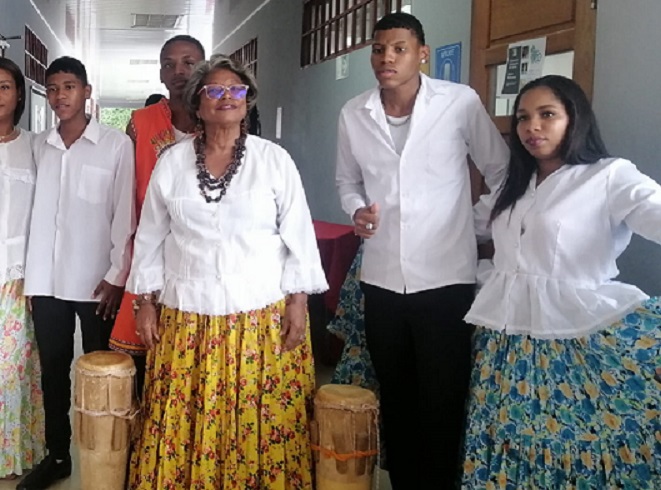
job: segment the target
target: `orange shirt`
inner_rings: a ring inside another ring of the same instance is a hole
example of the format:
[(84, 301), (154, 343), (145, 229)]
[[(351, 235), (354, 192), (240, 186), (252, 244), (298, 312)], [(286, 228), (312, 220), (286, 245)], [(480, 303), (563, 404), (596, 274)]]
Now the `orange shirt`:
[[(164, 98), (156, 104), (137, 110), (132, 114), (128, 132), (133, 138), (135, 147), (136, 198), (136, 211), (139, 223), (140, 214), (152, 172), (161, 153), (175, 143), (175, 137), (168, 100)], [(110, 348), (128, 353), (132, 355), (142, 355), (146, 354), (146, 348), (137, 335), (132, 303), (136, 296), (126, 292), (121, 303), (110, 340)]]

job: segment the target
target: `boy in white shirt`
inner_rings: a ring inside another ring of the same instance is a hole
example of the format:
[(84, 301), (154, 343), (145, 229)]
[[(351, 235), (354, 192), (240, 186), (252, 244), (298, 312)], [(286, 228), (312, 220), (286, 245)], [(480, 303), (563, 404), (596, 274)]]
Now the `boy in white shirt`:
[(17, 490), (33, 490), (47, 488), (57, 480), (68, 477), (71, 472), (70, 444), (71, 430), (69, 415), (71, 392), (70, 371), (74, 348), (75, 316), (80, 320), (84, 352), (106, 350), (113, 323), (128, 274), (131, 256), (130, 240), (135, 228), (134, 195), (134, 162), (132, 142), (124, 133), (99, 124), (85, 114), (85, 104), (91, 93), (84, 64), (74, 58), (63, 57), (54, 61), (46, 70), (46, 85), (49, 104), (60, 120), (59, 126), (41, 134), (35, 139), (34, 152), (37, 169), (36, 186), (25, 272), (25, 294), (31, 298), (36, 337), (41, 357), (48, 456), (36, 469), (19, 483)]
[(397, 13), (384, 16), (375, 26), (371, 62), (379, 86), (349, 101), (341, 111), (338, 136), (337, 183), (343, 208), (353, 219), (356, 234), (366, 239), (361, 272), (361, 288), (364, 293), (366, 341), (381, 389), (381, 406), (389, 471), (393, 490), (454, 488), (459, 468), (459, 454), (470, 375), (472, 328), (462, 321), (473, 299), (477, 257), (467, 155), (471, 156), (490, 188), (497, 188), (508, 161), (508, 150), (475, 91), (464, 85), (431, 79), (420, 73), (420, 65), (428, 62), (430, 54), (420, 22), (413, 15)]

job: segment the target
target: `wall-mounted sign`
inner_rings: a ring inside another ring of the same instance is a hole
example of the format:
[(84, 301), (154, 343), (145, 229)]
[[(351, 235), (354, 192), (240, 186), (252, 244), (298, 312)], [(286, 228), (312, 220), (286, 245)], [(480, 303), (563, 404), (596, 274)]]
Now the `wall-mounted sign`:
[(461, 43), (455, 43), (436, 48), (435, 78), (459, 83), (461, 80)]
[(513, 98), (518, 94), (520, 90), (526, 83), (542, 76), (542, 72), (544, 64), (546, 47), (546, 37), (513, 43), (509, 45), (506, 66), (506, 73), (501, 95), (504, 97)]

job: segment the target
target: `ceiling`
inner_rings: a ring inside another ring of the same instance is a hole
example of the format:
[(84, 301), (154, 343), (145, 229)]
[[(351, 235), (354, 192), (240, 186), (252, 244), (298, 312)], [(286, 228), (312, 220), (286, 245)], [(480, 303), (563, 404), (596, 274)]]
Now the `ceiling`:
[(215, 0), (66, 0), (66, 29), (68, 40), (73, 40), (75, 52), (85, 61), (92, 78), (95, 97), (104, 107), (135, 105), (141, 105), (151, 93), (165, 93), (165, 89), (159, 80), (159, 52), (164, 41), (177, 34), (190, 34), (200, 40), (207, 50), (211, 47)]

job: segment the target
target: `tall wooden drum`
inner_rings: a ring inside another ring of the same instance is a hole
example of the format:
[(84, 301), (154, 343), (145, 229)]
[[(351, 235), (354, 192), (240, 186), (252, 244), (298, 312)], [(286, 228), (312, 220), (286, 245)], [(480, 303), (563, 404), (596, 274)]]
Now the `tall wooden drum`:
[(356, 386), (348, 385), (324, 385), (318, 391), (314, 401), (314, 418), (312, 430), (313, 448), (315, 452), (317, 490), (371, 490), (373, 474), (378, 452), (378, 403), (373, 392)]
[(81, 490), (124, 490), (127, 467), (131, 421), (136, 413), (134, 397), (134, 378), (136, 370), (132, 358), (124, 353), (108, 351), (97, 351), (82, 356), (75, 362), (74, 431), (79, 450), (81, 477)]

